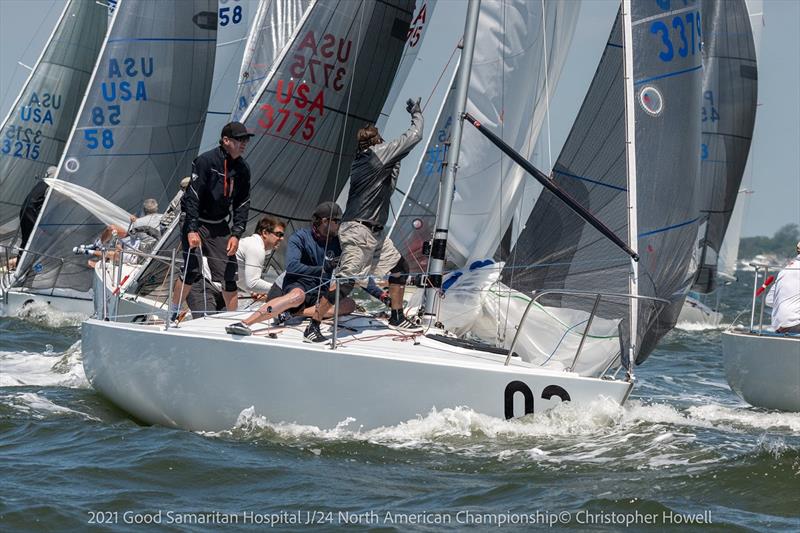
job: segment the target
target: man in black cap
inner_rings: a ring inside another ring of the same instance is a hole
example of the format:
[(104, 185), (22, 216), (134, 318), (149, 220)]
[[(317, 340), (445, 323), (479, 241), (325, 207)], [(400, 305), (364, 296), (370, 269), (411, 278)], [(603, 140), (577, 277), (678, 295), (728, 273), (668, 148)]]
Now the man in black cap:
[[(251, 335), (250, 325), (273, 318), (280, 317), (286, 311), (292, 314), (315, 308), (321, 295), (327, 293), (331, 274), (338, 262), (342, 250), (337, 236), (342, 215), (342, 209), (334, 202), (324, 202), (317, 207), (312, 215), (312, 227), (299, 229), (288, 240), (286, 254), (286, 269), (282, 286), (274, 285), (268, 296), (268, 301), (252, 315), (244, 320), (226, 327), (227, 333), (238, 335)], [(348, 298), (340, 301), (339, 314), (349, 314), (356, 308), (353, 299)]]
[(185, 278), (176, 280), (171, 308), (173, 319), (175, 319), (193, 284), (202, 276), (198, 249), (207, 260), (213, 281), (222, 283), (222, 293), (228, 311), (237, 310), (237, 274), (238, 266), (236, 255), (239, 239), (244, 232), (248, 217), (250, 197), (250, 169), (242, 157), (249, 140), (253, 135), (240, 122), (231, 122), (223, 127), (219, 146), (198, 156), (193, 162), (191, 182), (183, 198), (183, 206), (185, 217), (181, 233), (185, 265)]

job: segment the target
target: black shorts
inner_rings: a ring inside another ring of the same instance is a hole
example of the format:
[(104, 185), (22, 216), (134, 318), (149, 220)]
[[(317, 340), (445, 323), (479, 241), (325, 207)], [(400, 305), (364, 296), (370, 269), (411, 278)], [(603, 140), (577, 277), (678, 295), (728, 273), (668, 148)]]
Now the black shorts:
[[(235, 255), (227, 256), (227, 244), (231, 234), (227, 221), (214, 224), (201, 223), (198, 231), (201, 241), (202, 256), (207, 260), (212, 280), (222, 284), (224, 290), (230, 292), (237, 291), (238, 263)], [(200, 266), (200, 251), (196, 249), (189, 250), (188, 241), (188, 230), (185, 224), (180, 235), (183, 249), (184, 265), (186, 272), (184, 281), (188, 284), (194, 284), (201, 277), (202, 273)]]
[(312, 307), (316, 306), (319, 297), (324, 294), (324, 290), (321, 292), (317, 289), (309, 291), (300, 283), (292, 283), (282, 289), (281, 292), (284, 295), (288, 294), (292, 289), (299, 288), (305, 292), (305, 299), (303, 304), (287, 310), (289, 312), (293, 314), (300, 313), (306, 308)]

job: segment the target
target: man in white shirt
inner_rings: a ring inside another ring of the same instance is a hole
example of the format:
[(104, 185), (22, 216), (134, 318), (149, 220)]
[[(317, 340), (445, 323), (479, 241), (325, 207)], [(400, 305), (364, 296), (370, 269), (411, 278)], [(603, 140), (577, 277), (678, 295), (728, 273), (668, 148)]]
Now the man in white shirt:
[(273, 253), (283, 239), (285, 232), (285, 224), (271, 215), (265, 215), (259, 222), (253, 234), (240, 240), (236, 255), (240, 276), (236, 282), (240, 290), (261, 295), (269, 292), (272, 285), (261, 277), (266, 264), (267, 257)]
[(766, 297), (765, 303), (772, 308), (772, 325), (777, 333), (787, 333), (800, 334), (800, 242), (797, 243), (796, 250), (797, 256), (779, 273)]

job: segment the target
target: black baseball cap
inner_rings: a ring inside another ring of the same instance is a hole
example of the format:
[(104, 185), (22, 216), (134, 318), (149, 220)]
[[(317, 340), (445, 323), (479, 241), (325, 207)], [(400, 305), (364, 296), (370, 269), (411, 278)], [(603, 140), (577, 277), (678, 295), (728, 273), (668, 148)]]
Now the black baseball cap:
[(221, 137), (226, 137), (234, 139), (250, 138), (254, 136), (254, 134), (247, 131), (246, 127), (242, 123), (238, 122), (230, 122), (224, 126), (221, 133)]
[(317, 219), (324, 219), (322, 218), (334, 219), (336, 218), (341, 219), (342, 215), (342, 211), (338, 204), (331, 201), (321, 203), (317, 206), (312, 216)]

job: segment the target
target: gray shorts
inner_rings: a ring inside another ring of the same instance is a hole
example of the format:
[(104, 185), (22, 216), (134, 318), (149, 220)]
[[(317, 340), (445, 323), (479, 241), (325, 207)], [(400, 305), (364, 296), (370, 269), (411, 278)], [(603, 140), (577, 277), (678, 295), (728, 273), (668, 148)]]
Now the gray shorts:
[(342, 251), (339, 263), (337, 275), (339, 279), (348, 278), (348, 283), (366, 285), (368, 276), (379, 278), (386, 276), (389, 272), (401, 259), (401, 255), (390, 239), (386, 238), (383, 231), (375, 232), (363, 224), (353, 221), (342, 222), (338, 235)]

